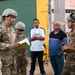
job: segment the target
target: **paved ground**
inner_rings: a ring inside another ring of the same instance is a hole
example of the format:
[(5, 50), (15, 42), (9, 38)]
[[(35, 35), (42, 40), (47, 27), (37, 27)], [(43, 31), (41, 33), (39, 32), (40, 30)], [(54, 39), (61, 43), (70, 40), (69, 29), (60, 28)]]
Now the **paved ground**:
[[(47, 64), (45, 61), (44, 66), (45, 70), (47, 75), (54, 75), (53, 72), (53, 70), (49, 61), (48, 62)], [(35, 71), (34, 75), (41, 75), (39, 69), (38, 63), (37, 62)], [(30, 60), (29, 58), (29, 63), (27, 69), (27, 75), (29, 75), (30, 67)], [(0, 75), (2, 75), (1, 72)]]
[[(53, 72), (53, 70), (49, 61), (48, 60), (48, 64), (46, 63), (44, 63), (45, 70), (47, 75), (54, 75)], [(40, 73), (38, 64), (36, 64), (36, 67), (34, 75), (42, 75)], [(27, 68), (27, 75), (29, 75), (30, 67), (30, 61), (29, 59), (29, 64)]]

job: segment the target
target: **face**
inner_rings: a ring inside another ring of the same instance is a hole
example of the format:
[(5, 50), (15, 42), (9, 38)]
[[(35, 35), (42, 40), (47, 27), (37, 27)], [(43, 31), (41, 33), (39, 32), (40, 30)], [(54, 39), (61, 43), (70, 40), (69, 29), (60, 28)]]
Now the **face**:
[(13, 25), (15, 23), (16, 19), (16, 17), (12, 16), (11, 19), (11, 24)]
[(72, 26), (72, 22), (68, 21), (67, 23), (69, 30)]
[(16, 20), (16, 17), (12, 16), (7, 16), (9, 17), (5, 17), (5, 22), (6, 20), (9, 25), (10, 26), (14, 24)]
[(38, 28), (40, 23), (38, 22), (40, 21), (36, 20), (32, 23), (34, 23), (34, 27)]
[(59, 23), (55, 22), (53, 24), (53, 29), (55, 30), (59, 30), (60, 28), (60, 27)]
[(21, 35), (22, 34), (24, 30), (18, 29), (16, 29), (16, 33), (19, 35)]

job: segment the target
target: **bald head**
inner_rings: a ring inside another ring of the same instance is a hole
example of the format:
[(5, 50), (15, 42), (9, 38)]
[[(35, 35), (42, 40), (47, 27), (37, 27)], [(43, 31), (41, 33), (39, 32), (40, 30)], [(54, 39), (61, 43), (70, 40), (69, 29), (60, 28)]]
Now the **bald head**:
[(53, 29), (55, 30), (59, 30), (60, 28), (60, 22), (59, 21), (55, 21), (54, 23), (53, 21)]

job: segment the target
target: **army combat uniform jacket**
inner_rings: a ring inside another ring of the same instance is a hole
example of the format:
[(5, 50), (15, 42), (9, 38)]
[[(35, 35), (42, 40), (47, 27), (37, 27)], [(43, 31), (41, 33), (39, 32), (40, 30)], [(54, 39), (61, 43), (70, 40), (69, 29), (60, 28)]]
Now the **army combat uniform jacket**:
[[(0, 26), (0, 53), (3, 63), (5, 60), (7, 64), (8, 63), (11, 62), (9, 60), (13, 59), (12, 58), (12, 48), (13, 50), (12, 45), (14, 43), (16, 39), (16, 35), (14, 29), (11, 27), (6, 27), (5, 23), (1, 23), (3, 24)], [(7, 60), (8, 60), (9, 61), (7, 61)]]
[[(66, 60), (62, 74), (63, 75), (75, 75), (75, 51), (69, 50), (66, 51), (67, 55)], [(75, 30), (70, 32), (69, 31), (68, 38), (68, 46), (73, 47), (75, 48)]]

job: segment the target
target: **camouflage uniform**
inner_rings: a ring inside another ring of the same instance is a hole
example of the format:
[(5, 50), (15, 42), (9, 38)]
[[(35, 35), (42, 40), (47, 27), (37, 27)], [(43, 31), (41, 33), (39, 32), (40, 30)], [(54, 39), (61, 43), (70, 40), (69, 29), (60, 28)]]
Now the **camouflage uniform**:
[[(0, 21), (1, 26), (0, 24), (0, 52), (2, 64), (2, 75), (14, 75), (13, 72), (13, 63), (14, 59), (13, 54), (14, 53), (13, 46), (16, 47), (17, 44), (14, 45), (13, 43), (15, 43), (16, 39), (16, 34), (14, 30), (11, 26), (12, 25), (13, 25), (17, 16), (17, 12), (15, 10), (8, 8), (4, 10), (2, 14), (2, 16), (4, 21), (2, 24)], [(6, 25), (6, 23), (7, 23), (7, 24)]]
[(2, 75), (11, 75), (12, 70), (13, 68), (12, 69), (13, 65), (13, 57), (12, 53), (13, 53), (12, 43), (15, 42), (16, 35), (14, 29), (11, 27), (6, 27), (5, 23), (2, 23), (2, 25), (0, 25), (0, 52), (2, 64)]
[[(68, 50), (67, 52), (66, 50), (67, 56), (64, 67), (62, 74), (63, 75), (75, 75), (75, 52), (70, 50)], [(75, 47), (75, 31), (71, 31), (68, 35), (68, 45), (72, 47)]]
[[(27, 53), (25, 48), (22, 48), (22, 50), (20, 50), (17, 52), (16, 53), (16, 61), (17, 65), (16, 63), (17, 67), (17, 75), (27, 75), (27, 66), (28, 62), (26, 53)], [(23, 34), (19, 35), (17, 33), (17, 40), (18, 42), (26, 38), (27, 37)], [(23, 49), (23, 53), (22, 51)]]

